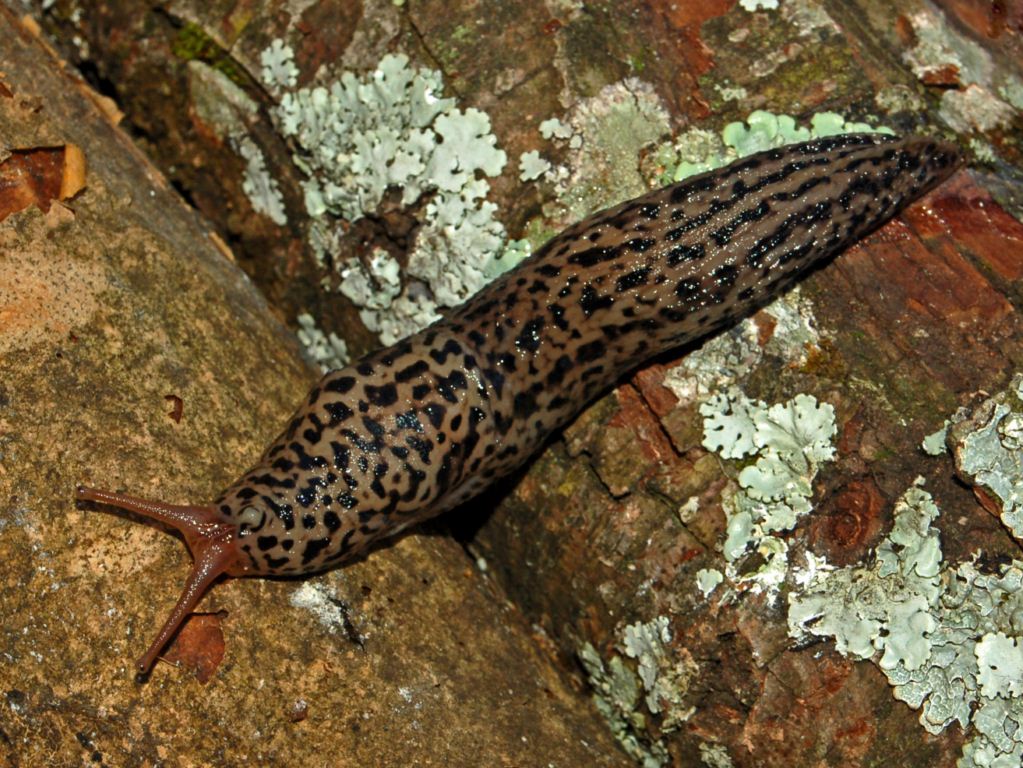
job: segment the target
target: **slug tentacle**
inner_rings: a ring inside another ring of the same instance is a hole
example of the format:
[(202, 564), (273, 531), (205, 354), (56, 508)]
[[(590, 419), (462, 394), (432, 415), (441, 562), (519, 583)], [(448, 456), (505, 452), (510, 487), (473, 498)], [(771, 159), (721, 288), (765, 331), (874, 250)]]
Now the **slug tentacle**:
[(115, 506), (171, 526), (182, 534), (193, 557), (194, 563), (178, 602), (156, 637), (135, 666), (140, 677), (148, 674), (163, 648), (169, 641), (215, 579), (224, 574), (238, 576), (246, 574), (239, 558), (236, 542), (238, 526), (223, 520), (212, 506), (171, 505), (107, 491), (79, 486), (76, 491), (77, 499)]
[(350, 561), (377, 540), (459, 504), (526, 461), (550, 434), (625, 373), (658, 353), (703, 337), (735, 321), (777, 296), (812, 266), (819, 265), (882, 224), (952, 174), (963, 159), (954, 144), (927, 138), (850, 133), (769, 150), (602, 211), (571, 227), (442, 320), (403, 341), (324, 376), (259, 462), (208, 507), (173, 507), (82, 489), (78, 497), (114, 504), (166, 522), (183, 532), (196, 560), (184, 596), (139, 666), (146, 669), (216, 575), (312, 573)]

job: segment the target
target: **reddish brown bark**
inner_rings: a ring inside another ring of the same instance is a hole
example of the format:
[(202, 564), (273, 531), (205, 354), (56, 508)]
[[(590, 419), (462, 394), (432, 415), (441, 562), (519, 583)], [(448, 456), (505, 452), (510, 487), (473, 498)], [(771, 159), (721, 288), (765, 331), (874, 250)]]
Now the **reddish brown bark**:
[[(301, 83), (309, 83), (322, 65), (369, 70), (384, 51), (403, 50), (416, 62), (440, 69), (462, 105), (485, 108), (509, 157), (537, 147), (536, 124), (611, 83), (633, 75), (652, 83), (679, 128), (696, 124), (713, 130), (760, 107), (801, 117), (831, 108), (859, 118), (878, 112), (877, 93), (907, 93), (919, 106), (884, 116), (897, 130), (935, 130), (941, 94), (963, 86), (960, 68), (942, 68), (917, 79), (903, 57), (918, 40), (904, 3), (824, 2), (831, 23), (783, 22), (779, 13), (748, 13), (732, 3), (591, 3), (579, 14), (554, 17), (542, 3), (408, 3), (402, 12), (365, 3), (313, 2), (294, 20), (281, 2), (246, 4), (173, 2), (158, 12), (137, 3), (109, 3), (77, 22), (59, 10), (49, 18), (64, 40), (77, 33), (90, 42), (89, 66), (115, 93), (142, 142), (230, 243), (283, 318), (310, 309), (327, 328), (353, 328), (351, 308), (316, 291), (297, 182), (286, 148), (261, 113), (252, 129), (283, 187), (291, 223), (283, 230), (252, 214), (240, 187), (240, 163), (196, 117), (175, 43), (191, 24), (214, 41), (203, 59), (236, 67), (242, 87), (265, 108), (270, 101), (257, 85), (259, 51), (294, 28)], [(954, 728), (937, 737), (925, 734), (873, 665), (845, 661), (826, 644), (797, 650), (786, 635), (784, 601), (774, 607), (755, 597), (723, 609), (701, 599), (692, 582), (698, 568), (722, 565), (717, 548), (724, 528), (720, 497), (728, 483), (719, 460), (702, 449), (700, 416), (661, 383), (677, 359), (668, 355), (589, 409), (520, 476), (458, 512), (457, 521), (497, 508), (473, 538), (496, 583), (573, 675), (581, 647), (590, 642), (606, 659), (618, 654), (623, 627), (661, 615), (671, 617), (674, 652), (697, 659), (701, 676), (685, 694), (694, 714), (671, 734), (649, 711), (642, 739), (663, 740), (675, 765), (697, 764), (701, 743), (724, 744), (736, 765), (872, 765), (898, 755), (906, 765), (953, 765), (963, 736)], [(978, 390), (998, 391), (1023, 359), (1019, 313), (1023, 228), (1018, 220), (1019, 117), (983, 135), (1015, 169), (997, 177), (979, 163), (805, 283), (825, 337), (800, 366), (770, 358), (741, 383), (749, 394), (772, 402), (806, 391), (836, 406), (838, 459), (816, 480), (814, 513), (789, 538), (794, 553), (810, 550), (841, 566), (861, 560), (890, 528), (893, 501), (921, 474), (941, 508), (946, 559), (960, 563), (979, 547), (994, 555), (1015, 551), (1004, 531), (944, 464), (919, 454), (918, 441)], [(983, 46), (996, 66), (1020, 75), (1018, 4), (949, 1), (949, 24)], [(513, 163), (493, 185), (514, 236), (542, 209), (541, 192), (519, 185)], [(683, 522), (677, 511), (695, 497), (701, 514)], [(759, 342), (765, 346), (776, 329), (762, 316)], [(366, 333), (351, 333), (356, 350), (373, 344)], [(737, 100), (722, 96), (725, 87), (746, 89)], [(363, 246), (381, 234), (369, 227)]]

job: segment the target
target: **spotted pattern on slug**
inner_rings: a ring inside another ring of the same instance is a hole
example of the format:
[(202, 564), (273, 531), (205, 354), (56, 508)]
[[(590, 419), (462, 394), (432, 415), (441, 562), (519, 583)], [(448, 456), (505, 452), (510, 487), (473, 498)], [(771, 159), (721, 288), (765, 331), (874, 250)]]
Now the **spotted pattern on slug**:
[(599, 392), (649, 357), (727, 326), (779, 294), (812, 265), (819, 264), (875, 228), (950, 175), (962, 160), (954, 145), (929, 139), (850, 134), (769, 150), (598, 213), (555, 237), (535, 254), (444, 319), (412, 337), (324, 377), (258, 463), (209, 506), (170, 505), (80, 486), (76, 498), (122, 507), (170, 525), (182, 533), (195, 561), (177, 605), (136, 667), (143, 676), (211, 583), (222, 574), (238, 576), (313, 572), (349, 561), (374, 541), (459, 504), (524, 462), (545, 440)]
[(407, 340), (325, 376), (260, 462), (215, 502), (225, 519), (240, 522), (238, 543), (252, 571), (262, 573), (310, 572), (345, 562), (375, 540), (459, 504), (526, 460), (546, 438), (599, 392), (648, 357), (733, 323), (786, 288), (809, 266), (842, 250), (948, 176), (960, 161), (955, 147), (921, 137), (896, 140), (874, 134), (836, 136), (764, 152), (601, 212), (563, 232), (515, 270), (500, 278), (448, 317)]

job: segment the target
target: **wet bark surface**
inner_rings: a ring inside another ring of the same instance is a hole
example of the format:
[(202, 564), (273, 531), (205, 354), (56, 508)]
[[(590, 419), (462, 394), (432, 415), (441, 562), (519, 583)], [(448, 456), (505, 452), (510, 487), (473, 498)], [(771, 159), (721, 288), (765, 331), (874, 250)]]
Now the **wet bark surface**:
[[(587, 3), (581, 12), (555, 3), (106, 3), (88, 15), (58, 1), (44, 20), (89, 75), (125, 112), (125, 126), (226, 241), (269, 300), (274, 314), (290, 323), (298, 311), (312, 311), (324, 328), (344, 333), (355, 351), (374, 345), (356, 311), (316, 287), (323, 275), (307, 245), (310, 230), (288, 144), (274, 132), (267, 111), (275, 101), (259, 82), (259, 54), (277, 37), (294, 47), (299, 85), (313, 83), (323, 67), (365, 72), (389, 51), (442, 71), (448, 93), (463, 106), (485, 109), (509, 158), (540, 146), (537, 125), (609, 85), (636, 76), (652, 85), (677, 131), (697, 125), (715, 130), (760, 108), (804, 118), (831, 109), (860, 118), (883, 112), (882, 121), (901, 132), (936, 131), (948, 95), (976, 88), (966, 66), (914, 67), (907, 56), (921, 41), (919, 14), (939, 9), (941, 22), (987, 55), (987, 69), (1021, 73), (1021, 16), (1015, 3), (783, 3), (783, 13), (747, 12), (734, 3)], [(901, 764), (954, 766), (966, 735), (956, 725), (931, 736), (917, 724), (918, 713), (893, 697), (885, 677), (870, 663), (841, 657), (829, 641), (799, 648), (787, 634), (785, 593), (776, 601), (751, 593), (728, 605), (705, 599), (695, 587), (699, 568), (722, 568), (723, 496), (736, 489), (740, 463), (723, 461), (704, 447), (697, 400), (683, 398), (670, 385), (680, 351), (630, 375), (619, 387), (587, 410), (524, 471), (446, 518), (487, 564), (487, 576), (465, 566), (476, 613), (506, 615), (492, 604), (496, 593), (516, 607), (509, 621), (534, 628), (533, 650), (524, 653), (516, 675), (545, 654), (583, 691), (590, 682), (605, 705), (611, 694), (581, 671), (587, 645), (609, 666), (616, 659), (638, 675), (639, 661), (625, 651), (626, 628), (666, 617), (674, 702), (655, 710), (638, 698), (632, 718), (619, 712), (611, 728), (668, 765), (698, 765), (706, 745), (722, 745), (735, 766), (878, 765), (898, 754)], [(797, 360), (770, 352), (775, 320), (763, 313), (756, 318), (763, 359), (737, 382), (749, 396), (779, 402), (803, 392), (835, 406), (837, 459), (813, 483), (813, 512), (786, 535), (793, 563), (810, 551), (839, 567), (867, 561), (891, 528), (895, 501), (921, 475), (940, 509), (944, 559), (966, 562), (979, 549), (991, 558), (1014, 556), (1017, 544), (957, 477), (950, 458), (927, 458), (918, 448), (956, 408), (1006, 385), (1023, 358), (1019, 281), (1023, 274), (1020, 113), (994, 126), (970, 124), (957, 133), (997, 149), (995, 162), (980, 161), (833, 263), (802, 286), (819, 335)], [(131, 475), (150, 484), (132, 489), (156, 495), (170, 487), (168, 475), (191, 477), (193, 495), (216, 489), (274, 429), (293, 399), (280, 393), (277, 407), (259, 384), (270, 364), (255, 345), (215, 409), (199, 403), (209, 433), (184, 436), (180, 427), (154, 419), (174, 442), (153, 431), (136, 447), (162, 450)], [(414, 710), (371, 647), (332, 646), (344, 661), (323, 661), (316, 642), (303, 640), (300, 660), (284, 639), (268, 645), (231, 636), (218, 681), (240, 673), (230, 643), (252, 642), (259, 663), (245, 664), (274, 675), (277, 712), (296, 695), (297, 682), (346, 675), (351, 663), (365, 675), (343, 688), (378, 709), (351, 709), (329, 721), (347, 732), (364, 734), (385, 708)], [(422, 601), (420, 574), (458, 558), (451, 541), (431, 537), (411, 551), (410, 539), (327, 582), (356, 615), (417, 626), (449, 622), (442, 598)], [(246, 121), (273, 174), (280, 182), (289, 222), (281, 227), (253, 212), (241, 184), (242, 161), (197, 104), (199, 65), (226, 74), (260, 108)], [(520, 183), (515, 162), (491, 183), (513, 237), (533, 227), (557, 229), (561, 208), (548, 218), (550, 190)], [(290, 582), (233, 583), (214, 592), (214, 603), (249, 616), (255, 627), (267, 604), (283, 605), (296, 586)], [(201, 483), (187, 446), (228, 439), (235, 453), (220, 452)], [(118, 413), (109, 398), (76, 406), (76, 417), (111, 431)], [(364, 225), (332, 258), (362, 254), (388, 227)], [(509, 650), (495, 645), (484, 655), (477, 636), (460, 647), (480, 652), (461, 661), (503, 667)], [(154, 365), (146, 346), (126, 352), (125, 379), (135, 365)], [(109, 521), (141, 553), (150, 533)], [(441, 657), (421, 674), (439, 680), (451, 674), (450, 657)], [(280, 750), (291, 744), (290, 729), (310, 726), (279, 724), (274, 737)], [(559, 708), (583, 718), (543, 672)], [(179, 366), (203, 371), (202, 360), (182, 351)], [(170, 392), (190, 401), (181, 372)], [(180, 572), (182, 557), (169, 541), (165, 554)], [(496, 727), (489, 716), (476, 719), (477, 735)], [(173, 293), (213, 289), (198, 279)], [(286, 634), (297, 620), (289, 608), (281, 623)], [(585, 728), (606, 728), (595, 713)], [(245, 442), (234, 436), (244, 413)], [(376, 653), (403, 653), (390, 642)]]
[(209, 499), (258, 455), (317, 376), (251, 282), (210, 238), (210, 229), (98, 106), (95, 97), (8, 9), (0, 11), (0, 50), (4, 51), (0, 108), (0, 140), (5, 151), (77, 145), (87, 161), (86, 187), (65, 201), (45, 197), (0, 221), (0, 568), (2, 628), (0, 763), (7, 765), (524, 765), (550, 761), (560, 765), (627, 765), (587, 700), (574, 691), (532, 639), (528, 624), (476, 578), (460, 547), (447, 537), (407, 537), (363, 563), (306, 581), (235, 580), (216, 585), (144, 685), (133, 681), (133, 663), (173, 604), (189, 563), (182, 543), (155, 526), (73, 502), (75, 485), (83, 482), (180, 502)]

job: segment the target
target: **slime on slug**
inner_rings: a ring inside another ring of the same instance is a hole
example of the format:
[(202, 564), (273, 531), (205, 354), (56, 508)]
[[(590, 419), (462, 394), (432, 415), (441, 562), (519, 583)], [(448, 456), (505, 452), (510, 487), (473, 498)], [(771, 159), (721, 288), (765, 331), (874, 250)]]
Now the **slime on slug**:
[(180, 530), (195, 562), (174, 610), (136, 666), (143, 676), (216, 577), (315, 573), (350, 561), (375, 541), (460, 504), (526, 461), (543, 442), (599, 393), (650, 357), (727, 327), (780, 294), (812, 265), (822, 263), (882, 224), (951, 175), (963, 160), (954, 144), (923, 137), (892, 138), (878, 134), (846, 134), (765, 151), (604, 210), (567, 229), (446, 317), (411, 337), (324, 376), (257, 464), (208, 506), (171, 505), (79, 486), (76, 498), (124, 508)]

